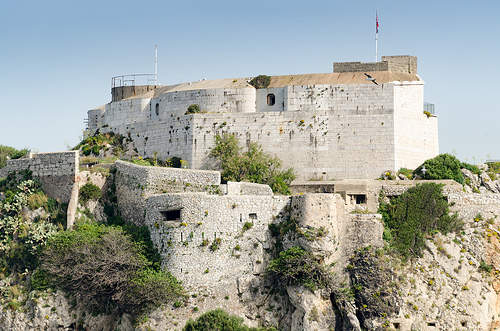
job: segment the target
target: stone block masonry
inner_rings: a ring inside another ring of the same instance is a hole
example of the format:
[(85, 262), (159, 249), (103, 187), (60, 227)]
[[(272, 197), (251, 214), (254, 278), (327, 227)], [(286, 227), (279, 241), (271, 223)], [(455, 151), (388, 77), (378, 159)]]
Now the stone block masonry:
[(41, 153), (36, 154), (30, 153), (24, 158), (12, 160), (8, 160), (6, 167), (0, 169), (0, 178), (5, 176), (9, 173), (14, 171), (31, 170), (34, 178), (36, 178), (40, 181), (45, 192), (48, 196), (66, 204), (70, 201), (73, 184), (78, 173), (79, 161), (79, 156), (77, 151), (67, 151), (65, 152)]
[(181, 280), (188, 289), (207, 287), (227, 288), (234, 287), (239, 276), (247, 274), (251, 275), (263, 273), (268, 259), (264, 251), (271, 248), (268, 227), (284, 210), (291, 198), (286, 196), (210, 195), (206, 193), (180, 193), (172, 194), (153, 195), (147, 200), (146, 213), (146, 224), (150, 230), (152, 239), (162, 258), (165, 267)]
[(171, 192), (208, 191), (218, 192), (220, 183), (220, 173), (216, 171), (195, 170), (145, 166), (141, 166), (122, 161), (116, 161), (116, 173), (115, 177), (116, 193), (118, 200), (118, 207), (123, 218), (128, 221), (138, 225), (143, 225), (145, 215), (146, 201), (152, 194)]

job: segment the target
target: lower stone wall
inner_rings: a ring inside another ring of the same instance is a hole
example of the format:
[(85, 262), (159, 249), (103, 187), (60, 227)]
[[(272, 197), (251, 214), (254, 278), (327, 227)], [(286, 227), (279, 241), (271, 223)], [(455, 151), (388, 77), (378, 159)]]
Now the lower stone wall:
[[(221, 288), (236, 286), (237, 277), (247, 274), (253, 275), (263, 273), (267, 264), (267, 256), (264, 251), (270, 248), (268, 225), (275, 221), (289, 203), (291, 197), (283, 196), (261, 196), (227, 195), (221, 196), (204, 193), (184, 193), (180, 194), (171, 194), (153, 195), (147, 200), (146, 213), (146, 224), (150, 229), (152, 240), (162, 256), (165, 267), (181, 280), (188, 289), (206, 287)], [(165, 220), (165, 213), (180, 210), (179, 218), (175, 220)]]
[(0, 169), (0, 178), (4, 177), (9, 173), (14, 171), (31, 170), (34, 178), (37, 178), (41, 183), (46, 194), (50, 197), (65, 203), (69, 202), (74, 181), (78, 174), (79, 160), (79, 156), (77, 151), (67, 151), (65, 152), (43, 153), (35, 154), (29, 153), (27, 157), (8, 161), (6, 167)]
[(219, 192), (220, 178), (220, 173), (215, 171), (197, 170), (182, 169), (159, 167), (145, 166), (141, 166), (126, 162), (120, 161), (116, 161), (116, 173), (115, 178), (116, 192), (118, 200), (118, 206), (121, 216), (128, 221), (138, 225), (143, 225), (146, 208), (146, 199), (154, 194), (172, 192), (208, 191), (216, 193)]

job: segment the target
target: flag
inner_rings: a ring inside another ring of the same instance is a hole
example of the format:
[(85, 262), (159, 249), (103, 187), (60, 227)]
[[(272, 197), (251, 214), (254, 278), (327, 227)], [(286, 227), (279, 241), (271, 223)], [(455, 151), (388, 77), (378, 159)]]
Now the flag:
[(378, 12), (377, 10), (376, 19), (376, 33), (378, 34), (379, 27)]

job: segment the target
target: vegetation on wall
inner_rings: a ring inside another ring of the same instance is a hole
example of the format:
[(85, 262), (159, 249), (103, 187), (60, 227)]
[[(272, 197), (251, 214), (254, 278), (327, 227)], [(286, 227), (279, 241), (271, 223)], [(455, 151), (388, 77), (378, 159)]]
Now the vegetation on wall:
[(22, 157), (28, 153), (28, 149), (26, 149), (18, 150), (12, 147), (1, 145), (0, 146), (0, 168), (2, 168), (6, 166), (8, 158), (9, 159), (17, 159)]
[(434, 183), (423, 183), (409, 189), (404, 193), (398, 197), (393, 198), (389, 203), (385, 203), (380, 199), (379, 213), (383, 215), (385, 225), (384, 238), (406, 258), (420, 256), (425, 243), (425, 236), (437, 232), (441, 232), (445, 234), (451, 231), (456, 231), (460, 229), (463, 224), (456, 214), (450, 215), (448, 202), (442, 193), (442, 185)]
[(276, 259), (270, 261), (267, 270), (268, 274), (276, 280), (281, 286), (296, 285), (302, 285), (313, 291), (319, 288), (327, 288), (332, 278), (330, 273), (326, 269), (312, 254), (306, 251), (301, 246), (296, 246), (290, 248), (285, 251), (281, 251)]
[[(464, 178), (461, 169), (464, 168), (469, 170), (476, 174), (480, 174), (480, 170), (475, 166), (464, 162), (460, 162), (457, 158), (452, 155), (448, 154), (441, 154), (431, 159), (427, 160), (420, 166), (414, 170), (413, 174), (418, 176), (423, 179), (451, 179), (456, 181), (461, 184), (464, 184)], [(422, 170), (425, 165), (425, 174)]]
[(187, 109), (186, 113), (184, 114), (193, 114), (201, 112), (200, 106), (197, 104), (191, 104)]
[(266, 75), (260, 75), (258, 76), (253, 78), (249, 83), (257, 89), (267, 88), (268, 87), (270, 83), (271, 77)]
[(250, 143), (247, 150), (243, 152), (239, 144), (238, 138), (231, 134), (215, 135), (216, 146), (211, 150), (209, 156), (219, 161), (219, 165), (221, 172), (221, 177), (224, 182), (231, 181), (246, 181), (255, 183), (268, 184), (275, 193), (290, 194), (289, 186), (295, 177), (292, 167), (286, 170), (281, 170), (281, 161), (276, 157), (266, 153), (260, 145), (256, 143)]
[(123, 139), (129, 139), (120, 134), (116, 134), (113, 132), (104, 133), (104, 134), (98, 133), (91, 137), (86, 138), (73, 148), (73, 150), (77, 150), (81, 148), (82, 152), (85, 156), (93, 155), (98, 156), (101, 150), (107, 150), (112, 147), (116, 153), (119, 154), (124, 150)]
[(276, 331), (276, 329), (272, 327), (266, 328), (265, 327), (251, 328), (243, 324), (243, 319), (234, 315), (230, 315), (226, 312), (220, 309), (214, 309), (216, 310), (209, 311), (200, 316), (195, 320), (189, 319), (182, 331)]

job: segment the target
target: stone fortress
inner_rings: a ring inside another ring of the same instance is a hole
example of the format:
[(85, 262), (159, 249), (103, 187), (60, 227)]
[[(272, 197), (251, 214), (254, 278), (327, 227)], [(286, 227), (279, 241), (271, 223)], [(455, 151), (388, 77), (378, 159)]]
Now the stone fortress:
[[(144, 85), (140, 86), (116, 86), (112, 88), (112, 102), (88, 112), (88, 133), (111, 131), (125, 135), (133, 140), (139, 154), (145, 157), (169, 158), (176, 156), (187, 161), (191, 169), (208, 169), (207, 152), (214, 144), (214, 135), (225, 133), (235, 134), (242, 143), (256, 142), (281, 159), (285, 168), (293, 167), (299, 180), (326, 180), (350, 178), (377, 178), (383, 171), (396, 171), (402, 167), (413, 169), (424, 161), (438, 155), (438, 139), (437, 116), (430, 113), (424, 114), (423, 81), (417, 74), (417, 58), (412, 56), (383, 56), (382, 62), (370, 63), (351, 62), (335, 63), (333, 73), (273, 76), (268, 87), (257, 89), (249, 84), (251, 78), (204, 80), (167, 86)], [(203, 113), (185, 114), (191, 104), (198, 104)], [(367, 79), (368, 74), (375, 80)]]
[[(342, 307), (327, 293), (289, 286), (272, 295), (265, 272), (276, 241), (268, 227), (292, 220), (298, 229), (282, 240), (283, 249), (299, 245), (333, 267), (341, 282), (350, 283), (346, 268), (355, 252), (368, 246), (378, 248), (384, 245), (382, 216), (375, 213), (380, 189), (387, 196), (400, 195), (415, 181), (377, 181), (358, 178), (377, 178), (383, 171), (417, 167), (425, 160), (438, 154), (437, 116), (423, 113), (423, 82), (416, 73), (416, 58), (408, 56), (386, 57), (379, 63), (334, 63), (334, 74), (295, 75), (272, 77), (270, 85), (264, 89), (256, 89), (248, 83), (249, 78), (194, 82), (170, 86), (122, 86), (113, 88), (113, 102), (89, 112), (89, 130), (113, 131), (130, 137), (141, 155), (167, 158), (177, 156), (188, 161), (191, 168), (205, 168), (207, 150), (213, 146), (214, 135), (227, 132), (237, 135), (243, 142), (255, 141), (282, 159), (285, 167), (293, 166), (301, 179), (355, 179), (350, 181), (315, 181), (293, 186), (295, 196), (275, 196), (267, 185), (229, 182), (223, 185), (218, 171), (141, 166), (116, 160), (108, 177), (78, 169), (79, 157), (77, 152), (31, 154), (25, 159), (9, 160), (6, 167), (0, 170), (0, 178), (11, 172), (29, 168), (52, 195), (69, 204), (68, 215), (75, 214), (79, 187), (89, 180), (99, 185), (104, 193), (114, 186), (119, 213), (126, 220), (149, 228), (153, 242), (162, 257), (163, 264), (181, 281), (190, 295), (185, 307), (156, 311), (148, 316), (152, 329), (181, 329), (187, 318), (194, 318), (211, 309), (220, 308), (245, 319), (247, 325), (279, 325), (285, 330), (327, 330), (341, 322), (360, 331), (358, 313), (363, 307)], [(500, 263), (475, 234), (479, 228), (473, 219), (480, 212), (486, 220), (500, 214), (500, 194), (464, 194), (462, 186), (452, 181), (443, 181), (445, 192), (455, 211), (470, 224), (465, 230), (468, 236), (459, 245), (444, 236), (440, 247), (430, 245), (429, 251), (406, 276), (413, 281), (400, 286), (406, 301), (418, 303), (418, 310), (402, 301), (395, 312), (385, 320), (373, 320), (372, 325), (376, 327), (387, 321), (393, 329), (416, 330), (487, 329), (500, 323), (496, 289), (500, 287), (500, 282), (484, 280), (477, 270), (481, 261), (487, 261), (499, 269)], [(188, 105), (198, 103), (205, 113), (185, 115)], [(436, 292), (427, 288), (430, 276), (442, 287)], [(102, 205), (94, 209), (95, 218), (103, 218)], [(39, 323), (60, 323), (53, 316)], [(452, 253), (448, 257), (442, 253), (443, 249)], [(442, 309), (451, 309), (444, 316)], [(376, 81), (367, 80), (365, 73)], [(173, 313), (176, 318), (164, 317)]]

